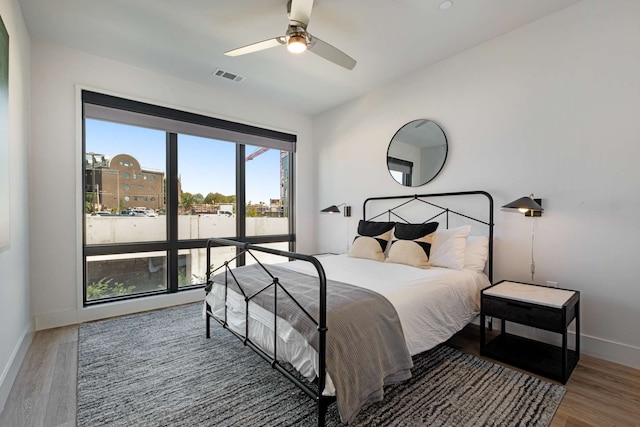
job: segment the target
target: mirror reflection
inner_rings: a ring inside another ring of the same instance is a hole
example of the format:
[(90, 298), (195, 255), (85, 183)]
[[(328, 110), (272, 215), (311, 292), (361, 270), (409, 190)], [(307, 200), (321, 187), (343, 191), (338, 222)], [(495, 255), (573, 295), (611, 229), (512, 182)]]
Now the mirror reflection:
[(423, 185), (434, 179), (443, 167), (447, 156), (448, 150), (447, 140), (444, 132), (439, 125), (432, 121), (424, 119), (420, 119), (409, 122), (399, 129), (393, 137), (389, 145), (387, 153), (387, 166), (392, 177), (399, 183), (405, 186), (415, 187)]

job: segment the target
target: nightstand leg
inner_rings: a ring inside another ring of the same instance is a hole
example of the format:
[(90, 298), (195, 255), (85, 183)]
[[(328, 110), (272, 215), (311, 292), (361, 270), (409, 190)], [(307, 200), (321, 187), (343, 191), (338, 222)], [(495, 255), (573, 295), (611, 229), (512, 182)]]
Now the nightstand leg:
[(567, 329), (566, 326), (562, 335), (562, 376), (561, 380), (563, 384), (566, 383), (567, 379), (567, 363), (568, 359), (567, 338)]
[(481, 313), (480, 316), (480, 353), (482, 354), (484, 349), (486, 336), (485, 338), (485, 315)]
[(576, 312), (576, 316), (575, 318), (576, 322), (575, 329), (575, 344), (576, 360), (579, 360), (580, 356), (580, 302), (578, 301), (575, 308)]
[(501, 319), (501, 334), (507, 333), (506, 332), (506, 321), (503, 319)]

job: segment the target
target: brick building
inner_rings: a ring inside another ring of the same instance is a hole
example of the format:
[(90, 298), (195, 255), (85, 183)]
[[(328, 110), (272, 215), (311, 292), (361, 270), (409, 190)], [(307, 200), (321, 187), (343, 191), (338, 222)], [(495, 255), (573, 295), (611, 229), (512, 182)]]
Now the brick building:
[(102, 210), (116, 212), (135, 207), (142, 207), (156, 211), (165, 211), (164, 184), (164, 171), (143, 168), (135, 157), (127, 154), (118, 154), (112, 157), (94, 153), (87, 153), (85, 172), (85, 189), (88, 201), (92, 202), (94, 210), (98, 211)]

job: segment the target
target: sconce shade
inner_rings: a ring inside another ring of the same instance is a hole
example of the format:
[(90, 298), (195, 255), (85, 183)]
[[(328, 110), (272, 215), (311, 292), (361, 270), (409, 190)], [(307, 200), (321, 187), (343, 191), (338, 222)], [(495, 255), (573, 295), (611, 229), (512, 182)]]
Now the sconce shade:
[(321, 210), (321, 212), (326, 213), (340, 213), (340, 212), (339, 208), (335, 205), (333, 205)]
[(522, 197), (501, 207), (511, 209), (517, 209), (528, 212), (541, 212), (545, 210), (542, 207), (534, 198), (533, 193), (528, 197)]
[(343, 206), (344, 214), (345, 217), (350, 217), (351, 215), (351, 206), (348, 206), (344, 203), (343, 203), (339, 205), (332, 205), (320, 211), (323, 213), (328, 213), (332, 214), (335, 213), (339, 213), (341, 212), (339, 208), (341, 206)]

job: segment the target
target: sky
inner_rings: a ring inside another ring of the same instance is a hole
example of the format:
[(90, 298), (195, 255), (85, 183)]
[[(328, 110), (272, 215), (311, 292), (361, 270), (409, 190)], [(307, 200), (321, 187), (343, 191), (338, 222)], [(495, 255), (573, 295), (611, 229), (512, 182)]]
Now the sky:
[[(178, 171), (181, 178), (182, 192), (199, 193), (205, 196), (209, 193), (219, 192), (224, 195), (235, 195), (235, 143), (221, 141), (187, 135), (178, 135)], [(91, 119), (86, 119), (86, 151), (111, 156), (118, 154), (128, 154), (136, 158), (143, 168), (159, 170), (166, 172), (166, 158), (165, 151), (166, 139), (165, 132), (156, 130)], [(280, 150), (270, 149), (246, 163), (246, 200), (253, 203), (264, 202), (268, 204), (270, 198), (280, 199)], [(258, 147), (246, 146), (247, 155), (257, 151)]]

